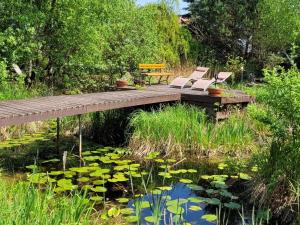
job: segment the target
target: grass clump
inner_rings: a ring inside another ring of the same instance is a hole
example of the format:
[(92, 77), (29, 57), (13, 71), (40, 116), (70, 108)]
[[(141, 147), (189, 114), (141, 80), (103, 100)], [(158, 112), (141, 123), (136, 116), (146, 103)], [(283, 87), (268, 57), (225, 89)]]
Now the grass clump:
[(28, 183), (22, 182), (10, 184), (1, 178), (0, 187), (0, 203), (1, 207), (0, 214), (0, 225), (14, 224), (17, 225), (41, 225), (39, 224), (48, 225), (62, 224), (69, 225), (81, 224), (83, 225), (92, 224), (90, 220), (92, 212), (92, 208), (84, 197), (77, 194), (70, 197), (59, 197), (50, 190), (43, 192), (40, 191)]
[(133, 130), (129, 145), (137, 156), (142, 156), (154, 149), (158, 149), (162, 151), (166, 154), (180, 155), (182, 158), (187, 153), (201, 156), (215, 154), (227, 154), (238, 155), (238, 154), (252, 151), (254, 147), (254, 136), (252, 130), (245, 117), (241, 114), (232, 115), (228, 120), (221, 122), (215, 123), (207, 119), (204, 111), (194, 106), (182, 105), (177, 105), (173, 107), (169, 106), (162, 109), (158, 112), (153, 111), (149, 112), (140, 111), (134, 115), (130, 123)]

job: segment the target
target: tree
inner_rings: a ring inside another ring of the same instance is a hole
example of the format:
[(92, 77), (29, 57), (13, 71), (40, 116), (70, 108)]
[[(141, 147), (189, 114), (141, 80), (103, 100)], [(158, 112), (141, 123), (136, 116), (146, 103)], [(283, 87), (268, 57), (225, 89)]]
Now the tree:
[(257, 16), (257, 8), (258, 0), (239, 0), (235, 1), (225, 0), (216, 1), (212, 0), (203, 0), (199, 1), (191, 0), (186, 0), (189, 4), (189, 10), (191, 14), (191, 20), (190, 29), (201, 44), (207, 47), (213, 51), (215, 57), (221, 62), (225, 62), (226, 56), (233, 55), (242, 56), (243, 58), (247, 58), (251, 48), (252, 39), (255, 27), (255, 24)]

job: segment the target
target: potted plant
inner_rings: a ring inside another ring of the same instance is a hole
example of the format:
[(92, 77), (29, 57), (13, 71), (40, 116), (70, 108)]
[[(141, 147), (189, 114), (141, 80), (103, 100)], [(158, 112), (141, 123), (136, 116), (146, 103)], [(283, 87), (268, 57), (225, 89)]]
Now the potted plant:
[(129, 82), (131, 79), (131, 74), (128, 72), (126, 72), (120, 79), (116, 80), (116, 86), (119, 88), (127, 87)]
[(212, 96), (217, 97), (222, 95), (223, 91), (223, 89), (217, 87), (217, 86), (216, 84), (213, 88), (212, 86), (207, 89), (208, 92), (210, 96)]

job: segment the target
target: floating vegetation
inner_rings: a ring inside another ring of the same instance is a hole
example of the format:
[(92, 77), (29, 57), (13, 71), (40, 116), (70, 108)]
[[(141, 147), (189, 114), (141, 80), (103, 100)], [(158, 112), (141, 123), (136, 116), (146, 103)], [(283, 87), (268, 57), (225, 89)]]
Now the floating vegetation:
[[(83, 151), (84, 158), (86, 165), (79, 167), (71, 167), (65, 171), (55, 170), (48, 172), (36, 165), (27, 166), (28, 171), (29, 170), (34, 172), (28, 176), (28, 180), (39, 187), (47, 187), (54, 186), (54, 191), (60, 194), (72, 192), (81, 190), (87, 194), (89, 201), (95, 204), (105, 206), (106, 202), (112, 200), (118, 206), (109, 209), (100, 217), (105, 220), (108, 220), (116, 215), (123, 215), (128, 223), (142, 223), (144, 222), (157, 224), (164, 219), (169, 224), (181, 223), (184, 224), (201, 224), (205, 221), (213, 224), (217, 219), (215, 213), (215, 209), (221, 207), (228, 210), (235, 211), (241, 209), (241, 204), (238, 202), (239, 198), (229, 191), (231, 179), (243, 181), (251, 180), (251, 176), (243, 171), (235, 172), (232, 174), (223, 174), (227, 169), (230, 170), (230, 166), (225, 163), (221, 163), (217, 166), (219, 174), (206, 175), (206, 174), (201, 175), (196, 168), (183, 168), (176, 164), (176, 160), (173, 159), (161, 158), (159, 152), (153, 151), (145, 156), (144, 160), (149, 162), (143, 165), (127, 158), (123, 150), (119, 152), (110, 147), (108, 148), (98, 148), (94, 150)], [(46, 163), (60, 163), (56, 160), (50, 160)], [(196, 216), (188, 216), (191, 215), (197, 215), (198, 221), (190, 220)], [(115, 197), (110, 197), (115, 194), (120, 190), (119, 194)]]

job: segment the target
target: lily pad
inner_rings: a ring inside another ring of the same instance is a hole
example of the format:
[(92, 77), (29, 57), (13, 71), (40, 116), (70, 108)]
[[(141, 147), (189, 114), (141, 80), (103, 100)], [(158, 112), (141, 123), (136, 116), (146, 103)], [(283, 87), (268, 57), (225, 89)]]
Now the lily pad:
[(134, 210), (131, 208), (124, 208), (120, 210), (120, 213), (123, 215), (130, 215), (134, 213)]
[(193, 182), (192, 180), (188, 179), (180, 179), (179, 181), (182, 183), (189, 184)]
[(202, 191), (205, 189), (203, 187), (198, 185), (192, 184), (188, 184), (187, 186), (191, 189), (195, 191)]
[(103, 201), (103, 197), (99, 196), (93, 196), (89, 199), (96, 202), (100, 202)]
[(83, 182), (84, 183), (90, 181), (90, 178), (86, 177), (81, 177), (76, 180), (79, 182)]
[(145, 221), (150, 223), (154, 223), (157, 222), (158, 219), (156, 217), (152, 216), (147, 216), (146, 218), (145, 216)]
[(127, 198), (117, 198), (116, 201), (118, 201), (120, 203), (128, 203), (129, 201), (129, 199)]
[(90, 189), (94, 192), (101, 193), (103, 193), (107, 191), (107, 188), (101, 186), (97, 186), (93, 188)]
[(167, 210), (173, 214), (178, 215), (183, 214), (184, 212), (184, 208), (179, 205), (171, 205), (167, 207)]
[(206, 214), (202, 216), (201, 219), (203, 219), (209, 222), (213, 222), (217, 220), (217, 216), (213, 214)]
[(125, 217), (125, 220), (129, 223), (136, 223), (138, 221), (138, 217), (136, 216), (129, 216)]
[(193, 205), (194, 206), (190, 206), (189, 209), (189, 210), (194, 211), (200, 211), (203, 209), (199, 206)]
[(93, 184), (96, 185), (102, 185), (106, 183), (108, 181), (102, 180), (97, 180), (93, 181)]
[(189, 201), (193, 203), (200, 203), (204, 201), (199, 197), (189, 197), (188, 200)]
[(241, 207), (241, 205), (237, 203), (233, 202), (228, 202), (230, 203), (225, 203), (224, 206), (230, 209), (240, 209)]

